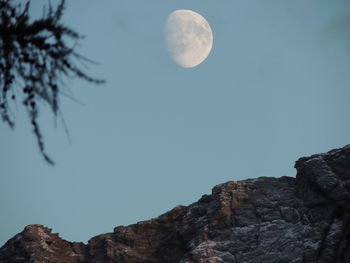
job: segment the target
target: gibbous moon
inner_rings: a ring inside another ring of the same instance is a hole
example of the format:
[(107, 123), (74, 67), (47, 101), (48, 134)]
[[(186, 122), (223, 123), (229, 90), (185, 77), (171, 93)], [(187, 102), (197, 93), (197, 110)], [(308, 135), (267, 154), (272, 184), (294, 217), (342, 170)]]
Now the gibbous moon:
[(213, 34), (210, 26), (203, 16), (193, 11), (192, 10), (177, 10), (171, 13), (166, 21), (165, 32), (165, 37), (168, 50), (170, 55), (176, 63), (183, 67), (188, 68), (195, 67), (204, 61), (211, 51), (213, 43)]

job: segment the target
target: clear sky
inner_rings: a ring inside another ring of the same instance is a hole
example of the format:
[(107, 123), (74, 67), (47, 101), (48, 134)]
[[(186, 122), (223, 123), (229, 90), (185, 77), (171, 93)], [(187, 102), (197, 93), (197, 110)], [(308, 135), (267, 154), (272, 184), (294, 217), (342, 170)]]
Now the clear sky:
[[(107, 79), (106, 85), (97, 86), (76, 80), (66, 82), (75, 98), (85, 106), (63, 97), (61, 103), (72, 141), (70, 145), (59, 119), (56, 126), (51, 114), (41, 114), (41, 121), (48, 153), (57, 164), (53, 167), (47, 165), (40, 156), (28, 121), (21, 110), (12, 109), (17, 113), (17, 126), (13, 132), (3, 122), (0, 127), (0, 245), (20, 231), (28, 224), (39, 223), (50, 227), (70, 241), (85, 241), (97, 234), (112, 231), (115, 226), (130, 224), (157, 216), (179, 204), (187, 205), (199, 199), (201, 195), (209, 193), (214, 185), (227, 181), (266, 176), (295, 176), (294, 162), (299, 157), (329, 150), (350, 143), (350, 1), (346, 0), (219, 0), (176, 0), (171, 1), (157, 0), (68, 0), (63, 22), (87, 37), (80, 43), (79, 52), (101, 64), (90, 67), (89, 74)], [(181, 68), (170, 59), (164, 43), (164, 25), (168, 15), (176, 9), (191, 9), (203, 15), (212, 27), (214, 38), (213, 50), (207, 59), (196, 68)], [(34, 0), (31, 7), (32, 16), (41, 15), (44, 0)]]

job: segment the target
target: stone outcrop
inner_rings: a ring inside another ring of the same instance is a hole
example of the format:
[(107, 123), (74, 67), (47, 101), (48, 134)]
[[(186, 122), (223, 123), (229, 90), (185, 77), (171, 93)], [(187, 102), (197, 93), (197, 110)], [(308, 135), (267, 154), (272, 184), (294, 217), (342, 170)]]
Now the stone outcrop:
[(203, 195), (199, 201), (188, 206), (179, 206), (157, 218), (131, 225), (116, 227), (113, 232), (96, 236), (89, 240), (87, 244), (70, 242), (63, 240), (49, 229), (40, 225), (30, 225), (7, 242), (0, 250), (0, 262), (38, 262), (78, 262), (91, 263), (114, 262), (129, 263), (148, 262), (212, 263), (227, 262), (237, 263), (250, 262), (295, 262), (350, 262), (350, 144), (348, 146), (325, 153), (299, 159), (296, 163), (297, 174), (296, 178), (289, 177), (273, 178), (264, 177), (235, 182), (231, 181), (214, 187), (211, 195)]

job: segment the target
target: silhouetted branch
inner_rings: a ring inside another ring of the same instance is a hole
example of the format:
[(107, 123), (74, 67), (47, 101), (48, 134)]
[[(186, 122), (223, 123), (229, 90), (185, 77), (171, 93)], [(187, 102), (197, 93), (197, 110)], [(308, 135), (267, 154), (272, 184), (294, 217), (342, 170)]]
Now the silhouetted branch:
[(55, 10), (50, 5), (47, 14), (44, 13), (42, 18), (33, 22), (29, 22), (29, 0), (25, 5), (23, 9), (19, 6), (14, 6), (10, 0), (0, 0), (0, 113), (3, 121), (7, 123), (12, 129), (15, 125), (14, 118), (10, 113), (10, 100), (17, 101), (16, 90), (20, 96), (23, 104), (28, 114), (41, 154), (48, 163), (53, 164), (52, 160), (46, 153), (43, 137), (38, 122), (39, 109), (38, 104), (39, 101), (49, 105), (54, 115), (57, 116), (59, 111), (59, 99), (61, 92), (59, 85), (59, 81), (61, 77), (77, 77), (93, 83), (100, 84), (105, 81), (93, 78), (88, 75), (77, 66), (75, 62), (83, 61), (89, 63), (93, 62), (77, 53), (73, 48), (68, 47), (65, 40), (69, 39), (76, 41), (82, 38), (78, 33), (62, 24), (60, 20), (64, 11), (65, 1), (62, 0)]

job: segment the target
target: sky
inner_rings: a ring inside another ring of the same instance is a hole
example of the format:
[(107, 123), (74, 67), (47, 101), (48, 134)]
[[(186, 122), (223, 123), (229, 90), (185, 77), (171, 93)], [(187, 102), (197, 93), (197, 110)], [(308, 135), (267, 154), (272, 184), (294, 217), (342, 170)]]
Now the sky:
[[(89, 67), (88, 74), (107, 80), (106, 84), (98, 86), (77, 79), (67, 80), (65, 88), (79, 103), (67, 97), (61, 97), (61, 106), (71, 139), (70, 143), (59, 118), (55, 121), (47, 106), (43, 105), (40, 120), (48, 153), (57, 165), (49, 166), (40, 156), (29, 121), (20, 107), (12, 109), (16, 114), (16, 127), (13, 131), (2, 122), (0, 126), (0, 246), (26, 226), (34, 223), (46, 225), (69, 241), (85, 241), (98, 234), (113, 231), (114, 226), (131, 224), (158, 216), (178, 205), (187, 205), (198, 200), (204, 194), (209, 194), (216, 184), (264, 176), (295, 176), (294, 162), (300, 157), (327, 151), (350, 143), (350, 30), (350, 0), (249, 0), (173, 0), (104, 0), (68, 0), (62, 21), (85, 36), (77, 48), (80, 53), (100, 63)], [(164, 25), (169, 14), (178, 9), (190, 9), (204, 16), (212, 28), (214, 40), (212, 52), (203, 63), (193, 68), (182, 68), (169, 57), (164, 40)], [(33, 18), (41, 15), (46, 0), (34, 0), (30, 10)]]

